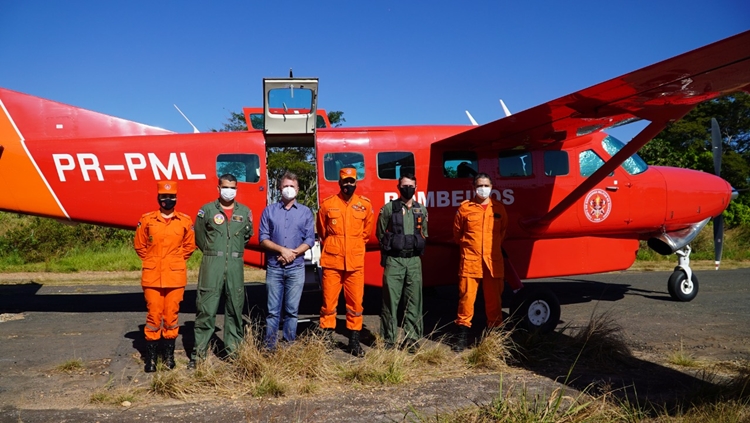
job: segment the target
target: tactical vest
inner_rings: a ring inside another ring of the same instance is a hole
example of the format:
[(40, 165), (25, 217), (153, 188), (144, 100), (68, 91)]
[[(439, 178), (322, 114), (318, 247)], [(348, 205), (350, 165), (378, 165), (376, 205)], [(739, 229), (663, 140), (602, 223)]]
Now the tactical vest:
[(392, 211), (391, 220), (388, 228), (380, 243), (382, 249), (387, 255), (399, 257), (411, 257), (423, 254), (425, 243), (425, 239), (422, 233), (422, 227), (424, 216), (421, 210), (419, 203), (415, 202), (412, 208), (414, 219), (414, 235), (404, 235), (404, 225), (403, 221), (404, 215), (402, 211), (403, 205), (401, 200), (394, 200), (392, 203)]

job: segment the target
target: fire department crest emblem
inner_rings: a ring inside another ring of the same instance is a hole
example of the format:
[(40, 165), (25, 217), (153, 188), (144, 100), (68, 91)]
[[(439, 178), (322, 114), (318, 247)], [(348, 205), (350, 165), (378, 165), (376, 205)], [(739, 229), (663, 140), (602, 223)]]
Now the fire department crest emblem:
[(588, 220), (594, 223), (599, 223), (605, 220), (610, 213), (612, 205), (610, 196), (607, 192), (601, 189), (594, 189), (588, 193), (584, 201), (584, 213)]

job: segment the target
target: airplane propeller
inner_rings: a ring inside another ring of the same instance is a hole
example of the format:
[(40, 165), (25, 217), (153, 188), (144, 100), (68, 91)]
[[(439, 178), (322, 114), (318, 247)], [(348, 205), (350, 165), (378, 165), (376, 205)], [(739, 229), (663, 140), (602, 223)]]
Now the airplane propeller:
[[(712, 149), (715, 175), (720, 177), (721, 172), (722, 150), (722, 140), (719, 125), (715, 118), (711, 118)], [(714, 245), (715, 255), (715, 270), (719, 269), (723, 248), (724, 221), (723, 216), (723, 212), (717, 216), (713, 218)]]

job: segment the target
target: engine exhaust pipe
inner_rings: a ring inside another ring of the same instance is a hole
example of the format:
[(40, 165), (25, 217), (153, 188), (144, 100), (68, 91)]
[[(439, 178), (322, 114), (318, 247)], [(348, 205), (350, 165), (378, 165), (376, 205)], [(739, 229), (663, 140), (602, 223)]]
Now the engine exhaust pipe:
[(668, 255), (672, 254), (686, 246), (692, 241), (711, 219), (712, 218), (707, 218), (704, 220), (694, 224), (687, 228), (681, 230), (668, 233), (663, 233), (658, 236), (650, 238), (647, 243), (650, 248), (661, 255)]

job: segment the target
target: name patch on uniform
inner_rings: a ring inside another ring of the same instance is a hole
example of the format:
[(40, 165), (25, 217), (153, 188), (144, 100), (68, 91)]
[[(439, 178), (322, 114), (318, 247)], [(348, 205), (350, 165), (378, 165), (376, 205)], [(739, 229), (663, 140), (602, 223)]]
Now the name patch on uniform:
[(199, 218), (203, 218), (205, 214), (204, 210), (200, 209), (197, 214), (197, 215)]
[(231, 219), (234, 222), (242, 222), (244, 221), (244, 217), (241, 215), (233, 215)]
[(225, 220), (225, 216), (223, 214), (219, 213), (214, 216), (213, 219), (216, 224), (219, 225), (223, 224)]

